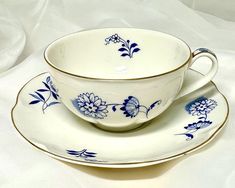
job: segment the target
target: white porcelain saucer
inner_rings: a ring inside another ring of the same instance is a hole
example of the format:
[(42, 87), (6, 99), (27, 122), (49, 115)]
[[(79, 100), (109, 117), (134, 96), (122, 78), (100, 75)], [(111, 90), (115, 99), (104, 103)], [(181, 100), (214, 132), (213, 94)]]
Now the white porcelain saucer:
[[(32, 79), (20, 90), (14, 107), (12, 111), (12, 120), (15, 127), (22, 137), (35, 147), (53, 157), (65, 161), (89, 166), (119, 168), (125, 168), (146, 166), (160, 163), (177, 158), (196, 150), (203, 146), (213, 139), (224, 126), (229, 113), (229, 108), (226, 98), (219, 92), (214, 83), (210, 82), (208, 85), (193, 93), (174, 102), (172, 106), (164, 113), (152, 121), (147, 123), (138, 129), (129, 132), (121, 133), (117, 133), (107, 132), (97, 128), (89, 123), (82, 120), (73, 114), (61, 103), (48, 73), (43, 73)], [(203, 75), (191, 70), (190, 77), (186, 76), (186, 85), (192, 83)]]

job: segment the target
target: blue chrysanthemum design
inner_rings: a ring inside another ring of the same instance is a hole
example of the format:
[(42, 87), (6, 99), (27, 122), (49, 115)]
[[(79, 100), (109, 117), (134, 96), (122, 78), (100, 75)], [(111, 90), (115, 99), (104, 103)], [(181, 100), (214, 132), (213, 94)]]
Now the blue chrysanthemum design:
[(104, 101), (93, 93), (83, 93), (78, 96), (78, 97), (71, 101), (76, 109), (81, 113), (86, 116), (98, 119), (102, 119), (107, 116), (108, 111), (107, 108), (106, 102)]
[(185, 108), (188, 113), (194, 116), (197, 115), (195, 116), (205, 115), (209, 113), (217, 106), (217, 102), (211, 99), (208, 99), (204, 97), (201, 97), (193, 101), (188, 104), (187, 104)]
[(190, 140), (194, 138), (193, 132), (194, 133), (200, 129), (206, 128), (212, 124), (212, 121), (208, 120), (208, 114), (217, 106), (217, 102), (215, 100), (209, 99), (203, 96), (202, 96), (190, 102), (185, 106), (185, 110), (191, 115), (194, 116), (198, 116), (198, 119), (199, 121), (191, 123), (184, 127), (187, 131), (184, 133), (176, 134), (179, 135), (184, 135), (186, 136), (186, 140)]
[(121, 107), (119, 109), (121, 110), (126, 117), (130, 117), (131, 118), (135, 117), (140, 113), (138, 112), (145, 113), (145, 114), (148, 119), (148, 114), (155, 106), (160, 104), (162, 100), (158, 100), (153, 103), (148, 107), (144, 105), (140, 105), (139, 101), (136, 97), (132, 96), (127, 97), (127, 99), (125, 99), (123, 103), (108, 103), (97, 96), (93, 93), (87, 93), (89, 92), (78, 95), (78, 97), (72, 100), (72, 103), (75, 108), (82, 114), (88, 117), (94, 118), (97, 119), (102, 119), (106, 117), (109, 112), (107, 107), (111, 107), (112, 111), (116, 113), (117, 107)]
[(134, 53), (138, 52), (139, 50), (140, 52), (140, 48), (139, 48), (137, 43), (131, 43), (130, 40), (125, 40), (122, 38), (117, 34), (114, 34), (110, 36), (105, 39), (105, 45), (107, 45), (111, 43), (109, 42), (117, 43), (121, 43), (121, 47), (117, 50), (120, 52), (121, 52), (121, 56), (123, 57), (128, 56), (126, 57), (132, 58)]
[(42, 103), (42, 112), (44, 113), (47, 108), (53, 105), (61, 103), (59, 102), (59, 98), (58, 91), (54, 85), (50, 76), (48, 76), (45, 81), (42, 81), (44, 88), (37, 89), (34, 93), (32, 93), (28, 94), (34, 98), (29, 104), (32, 105), (39, 103)]

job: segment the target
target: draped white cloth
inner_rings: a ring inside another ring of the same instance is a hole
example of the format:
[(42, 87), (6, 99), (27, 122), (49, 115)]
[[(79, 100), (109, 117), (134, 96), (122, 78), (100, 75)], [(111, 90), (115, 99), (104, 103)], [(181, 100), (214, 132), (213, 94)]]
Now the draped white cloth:
[[(131, 0), (127, 1), (121, 0), (32, 0), (0, 0), (0, 149), (0, 188), (21, 187), (25, 188), (38, 187), (94, 187), (98, 188), (113, 187), (177, 187), (206, 188), (210, 187), (217, 188), (235, 188), (235, 166), (234, 162), (235, 156), (235, 128), (233, 124), (235, 120), (234, 111), (235, 105), (234, 101), (235, 91), (234, 83), (235, 77), (235, 4), (233, 0), (209, 0), (205, 1), (195, 0)], [(219, 60), (219, 72), (213, 80), (229, 100), (231, 111), (229, 120), (227, 125), (217, 138), (201, 150), (182, 158), (165, 163), (144, 168), (130, 169), (110, 169), (94, 168), (64, 163), (51, 158), (33, 148), (19, 136), (12, 126), (10, 115), (10, 111), (14, 104), (16, 95), (23, 84), (34, 76), (47, 70), (42, 61), (42, 49), (49, 43), (55, 39), (66, 34), (83, 29), (92, 28), (109, 27), (113, 26), (132, 27), (152, 29), (172, 34), (183, 39), (194, 49), (198, 47), (207, 47), (216, 52)]]

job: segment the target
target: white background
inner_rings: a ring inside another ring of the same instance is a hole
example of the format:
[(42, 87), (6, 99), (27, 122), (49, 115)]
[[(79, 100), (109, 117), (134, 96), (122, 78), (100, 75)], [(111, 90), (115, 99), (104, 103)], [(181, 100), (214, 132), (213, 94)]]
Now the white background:
[[(234, 102), (235, 90), (234, 86), (235, 74), (235, 0), (229, 0), (134, 0), (75, 0), (0, 0), (0, 149), (0, 188), (17, 187), (29, 188), (34, 187), (98, 187), (102, 188), (107, 187), (177, 187), (206, 188), (210, 187), (217, 188), (235, 188), (235, 129)], [(49, 43), (55, 39), (66, 34), (88, 28), (111, 27), (113, 26), (134, 27), (158, 30), (177, 36), (183, 39), (194, 49), (198, 47), (206, 47), (216, 52), (219, 60), (219, 72), (213, 80), (229, 100), (231, 111), (229, 121), (225, 129), (219, 134), (217, 138), (204, 148), (194, 153), (179, 159), (158, 165), (143, 168), (131, 169), (107, 169), (86, 167), (64, 163), (51, 158), (33, 148), (17, 134), (12, 125), (10, 118), (10, 111), (14, 104), (16, 95), (21, 86), (28, 80), (45, 69), (42, 63), (42, 49)]]

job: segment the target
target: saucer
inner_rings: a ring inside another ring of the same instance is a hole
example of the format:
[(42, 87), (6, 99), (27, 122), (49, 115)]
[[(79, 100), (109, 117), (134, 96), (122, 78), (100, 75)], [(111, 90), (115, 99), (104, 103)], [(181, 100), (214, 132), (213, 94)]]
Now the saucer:
[[(211, 82), (202, 88), (174, 102), (169, 109), (161, 115), (137, 129), (128, 132), (118, 133), (104, 131), (85, 121), (79, 118), (72, 113), (60, 102), (60, 98), (55, 89), (50, 77), (49, 73), (43, 73), (28, 81), (19, 92), (17, 96), (16, 103), (12, 110), (12, 120), (15, 127), (23, 138), (36, 148), (57, 159), (68, 162), (73, 163), (90, 166), (116, 168), (128, 168), (146, 166), (160, 163), (171, 160), (192, 152), (200, 148), (212, 140), (224, 126), (228, 117), (229, 111), (228, 103), (225, 97), (218, 90), (215, 84)], [(204, 75), (190, 69), (186, 75), (185, 85), (190, 84)]]

